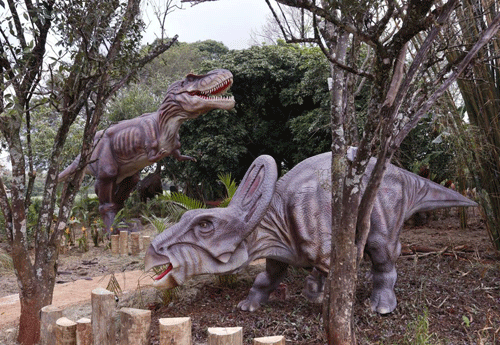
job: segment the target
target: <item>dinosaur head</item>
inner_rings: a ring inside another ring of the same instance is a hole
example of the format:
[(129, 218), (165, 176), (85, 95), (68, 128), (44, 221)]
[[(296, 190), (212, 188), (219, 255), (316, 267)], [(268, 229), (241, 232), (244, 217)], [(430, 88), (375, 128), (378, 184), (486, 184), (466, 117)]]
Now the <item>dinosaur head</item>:
[(276, 162), (269, 156), (260, 156), (252, 164), (227, 208), (199, 209), (186, 212), (179, 222), (157, 236), (151, 243), (145, 255), (145, 271), (154, 267), (165, 265), (167, 269), (157, 276), (153, 285), (158, 288), (172, 288), (183, 283), (189, 277), (202, 274), (226, 274), (233, 273), (246, 266), (249, 260), (246, 238), (259, 223), (266, 211), (274, 193), (277, 176)]
[(159, 110), (159, 112), (164, 104), (176, 103), (189, 118), (194, 118), (213, 109), (218, 109), (231, 110), (235, 104), (233, 96), (223, 96), (233, 83), (233, 76), (230, 71), (222, 69), (218, 69), (209, 72), (204, 75), (189, 74), (182, 80), (175, 82), (168, 88), (166, 97)]

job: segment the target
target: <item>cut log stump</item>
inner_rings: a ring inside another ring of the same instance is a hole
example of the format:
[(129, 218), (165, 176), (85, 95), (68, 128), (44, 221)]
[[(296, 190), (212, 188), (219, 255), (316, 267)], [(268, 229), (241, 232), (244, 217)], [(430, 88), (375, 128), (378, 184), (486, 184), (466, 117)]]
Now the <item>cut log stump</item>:
[(208, 328), (208, 345), (243, 345), (243, 334), (242, 327), (229, 327), (227, 328)]
[(82, 318), (78, 320), (77, 319), (76, 332), (76, 344), (79, 345), (92, 345), (92, 329), (91, 320), (88, 318)]
[(48, 345), (55, 344), (56, 340), (56, 321), (62, 317), (62, 309), (53, 305), (47, 305), (42, 308), (40, 315), (41, 319), (40, 338), (40, 345)]
[(76, 331), (77, 323), (74, 322), (65, 317), (61, 317), (56, 322), (56, 340), (55, 345), (76, 345)]
[(264, 345), (268, 344), (275, 345), (285, 345), (285, 337), (283, 336), (271, 336), (267, 337), (253, 338), (253, 345)]
[(146, 310), (131, 308), (122, 308), (120, 311), (120, 321), (121, 325), (120, 336), (120, 345), (148, 345), (148, 339), (151, 323), (151, 310)]
[(103, 288), (98, 288), (93, 290), (91, 295), (92, 315), (92, 325), (93, 343), (101, 345), (116, 345), (116, 334), (115, 319), (114, 319), (116, 307), (115, 297), (113, 293)]
[(191, 317), (179, 317), (177, 318), (165, 318), (159, 319), (160, 339), (160, 345), (167, 345), (171, 344), (182, 345), (192, 345), (192, 334), (191, 330), (192, 328)]

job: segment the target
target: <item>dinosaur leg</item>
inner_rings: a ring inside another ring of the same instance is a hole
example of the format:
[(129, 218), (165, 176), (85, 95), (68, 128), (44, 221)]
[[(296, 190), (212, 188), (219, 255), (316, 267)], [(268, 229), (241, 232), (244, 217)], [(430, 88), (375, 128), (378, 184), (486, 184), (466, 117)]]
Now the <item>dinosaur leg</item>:
[(91, 167), (91, 169), (96, 177), (95, 190), (99, 200), (99, 211), (103, 220), (108, 236), (115, 217), (120, 207), (113, 201), (117, 186), (116, 185), (116, 179), (119, 172), (117, 164), (109, 147), (109, 143), (103, 139), (100, 143), (100, 152), (97, 154), (95, 150), (93, 156), (99, 157)]
[(268, 300), (270, 293), (276, 289), (284, 277), (288, 268), (288, 264), (271, 259), (266, 259), (266, 270), (258, 274), (247, 298), (239, 303), (238, 306), (241, 310), (250, 311), (254, 311), (259, 308), (261, 304), (265, 303)]
[(97, 178), (95, 185), (95, 191), (98, 196), (99, 200), (99, 211), (103, 220), (104, 226), (108, 234), (110, 233), (113, 222), (116, 215), (119, 210), (119, 206), (115, 203), (113, 201), (114, 190), (116, 189), (116, 185), (114, 179), (107, 179)]
[(314, 267), (311, 274), (306, 277), (306, 283), (302, 293), (310, 302), (319, 304), (322, 303), (324, 295), (324, 286), (326, 275)]
[(113, 198), (113, 202), (119, 205), (119, 209), (121, 209), (133, 190), (136, 186), (140, 179), (140, 170), (137, 173), (122, 180), (117, 186), (116, 192), (114, 194)]
[[(397, 303), (394, 288), (397, 278), (395, 263), (400, 253), (401, 246), (399, 240), (393, 241), (384, 236), (377, 235), (370, 235), (367, 242), (366, 249), (372, 261), (372, 270), (373, 288), (370, 300), (372, 310), (380, 314), (387, 314), (392, 312), (396, 307)], [(371, 234), (376, 233), (372, 227)]]

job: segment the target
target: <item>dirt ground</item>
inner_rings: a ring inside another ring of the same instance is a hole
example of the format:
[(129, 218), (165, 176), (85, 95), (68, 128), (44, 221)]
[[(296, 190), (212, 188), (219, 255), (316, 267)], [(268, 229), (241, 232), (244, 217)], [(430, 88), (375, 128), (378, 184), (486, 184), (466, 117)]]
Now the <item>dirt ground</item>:
[[(392, 314), (383, 317), (371, 312), (369, 306), (371, 282), (365, 277), (370, 267), (368, 259), (363, 262), (358, 278), (354, 323), (358, 344), (500, 344), (500, 258), (493, 250), (483, 222), (476, 212), (469, 211), (468, 228), (461, 231), (456, 209), (446, 212), (435, 212), (426, 225), (419, 226), (407, 224), (401, 234), (403, 253), (397, 264), (398, 276), (396, 291), (398, 306)], [(162, 301), (163, 296), (150, 288), (139, 289), (133, 294), (120, 299), (120, 305), (152, 309), (153, 315), (150, 344), (158, 344), (158, 318), (191, 316), (193, 326), (193, 344), (207, 344), (207, 327), (243, 327), (245, 343), (250, 344), (252, 338), (273, 335), (285, 335), (288, 344), (326, 344), (322, 328), (323, 323), (321, 306), (309, 303), (301, 294), (307, 270), (294, 268), (290, 269), (285, 283), (286, 297), (283, 293), (273, 295), (269, 303), (253, 313), (239, 311), (236, 307), (239, 301), (245, 298), (257, 273), (263, 270), (263, 264), (258, 264), (250, 267), (233, 281), (224, 283), (211, 275), (195, 278), (176, 290), (172, 301)], [(65, 282), (115, 272), (140, 269), (143, 265), (142, 257), (115, 257), (100, 246), (84, 254), (73, 248), (69, 253), (61, 255), (58, 281)], [(0, 297), (17, 292), (17, 284), (12, 274), (2, 274), (0, 281)], [(75, 319), (89, 315), (89, 308), (84, 308), (80, 305), (69, 311)], [(3, 339), (0, 331), (0, 344), (12, 344)]]

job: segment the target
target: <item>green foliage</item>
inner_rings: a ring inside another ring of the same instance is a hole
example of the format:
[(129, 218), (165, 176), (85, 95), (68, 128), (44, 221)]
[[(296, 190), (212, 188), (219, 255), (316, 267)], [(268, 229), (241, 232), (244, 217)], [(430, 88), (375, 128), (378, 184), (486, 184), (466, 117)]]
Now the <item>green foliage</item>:
[(12, 258), (10, 255), (2, 250), (1, 252), (0, 250), (0, 272), (14, 272), (14, 268)]
[(445, 180), (456, 178), (456, 168), (453, 164), (453, 145), (449, 142), (449, 137), (445, 129), (435, 120), (431, 116), (422, 119), (401, 144), (398, 159), (401, 166), (410, 171), (417, 173), (422, 166), (426, 166), (429, 168), (432, 180), (439, 183)]
[(166, 230), (169, 224), (171, 218), (167, 217), (168, 218), (161, 218), (154, 215), (146, 216), (148, 215), (143, 215), (142, 217), (146, 220), (156, 229), (157, 233), (161, 233), (165, 230)]
[(219, 205), (219, 207), (226, 207), (228, 206), (238, 187), (235, 181), (231, 178), (231, 174), (230, 173), (228, 174), (221, 174), (219, 175), (219, 179), (225, 187), (226, 189), (227, 196)]
[(236, 287), (238, 283), (238, 275), (236, 274), (230, 274), (228, 275), (217, 275), (216, 278), (218, 284), (224, 287), (230, 288), (232, 289)]
[(162, 204), (165, 215), (164, 217), (159, 217), (153, 214), (143, 214), (143, 218), (149, 222), (157, 231), (159, 233), (163, 232), (170, 224), (178, 222), (183, 214), (188, 210), (206, 208), (205, 204), (198, 200), (189, 197), (182, 193), (165, 193), (165, 194), (157, 198), (158, 202)]
[(407, 330), (404, 343), (410, 345), (436, 345), (440, 343), (436, 338), (434, 334), (430, 333), (429, 326), (429, 320), (428, 311), (429, 310), (425, 309), (422, 315), (417, 315), (416, 319), (408, 324)]
[(329, 72), (329, 65), (319, 49), (282, 44), (275, 46), (253, 47), (247, 50), (231, 51), (212, 60), (206, 59), (197, 68), (200, 73), (216, 68), (227, 68), (234, 74), (234, 83), (230, 91), (236, 99), (236, 109), (230, 112), (214, 111), (184, 123), (181, 127), (180, 132), (183, 153), (195, 157), (197, 162), (179, 162), (167, 157), (165, 164), (168, 178), (184, 188), (184, 192), (189, 196), (204, 200), (216, 200), (224, 197), (224, 192), (217, 180), (217, 175), (230, 171), (235, 180), (241, 179), (252, 161), (258, 156), (265, 153), (273, 156), (276, 160), (280, 173), (291, 168), (301, 160), (310, 156), (330, 149), (331, 136), (329, 126), (330, 95), (328, 90), (327, 79)]
[(69, 223), (78, 223), (86, 228), (90, 228), (93, 224), (97, 224), (101, 221), (101, 217), (99, 211), (99, 201), (96, 195), (86, 197), (85, 195), (79, 194), (75, 200), (74, 206), (73, 206)]

